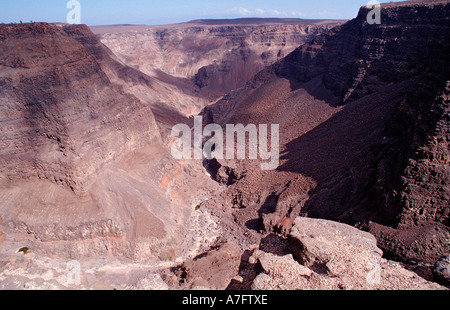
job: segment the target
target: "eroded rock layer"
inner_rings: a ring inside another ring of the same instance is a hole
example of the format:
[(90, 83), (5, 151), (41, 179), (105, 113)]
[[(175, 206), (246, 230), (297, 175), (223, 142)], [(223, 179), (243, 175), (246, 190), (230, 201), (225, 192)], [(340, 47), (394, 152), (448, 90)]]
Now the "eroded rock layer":
[[(240, 22), (206, 21), (156, 28), (140, 27), (118, 31), (104, 31), (101, 37), (111, 51), (85, 26), (54, 25), (42, 23), (0, 26), (0, 288), (99, 288), (148, 289), (162, 288), (267, 289), (438, 289), (445, 287), (430, 283), (404, 267), (416, 270), (427, 280), (434, 280), (429, 268), (441, 255), (448, 255), (449, 247), (449, 81), (449, 1), (435, 1), (428, 3), (408, 3), (383, 4), (381, 25), (368, 25), (366, 17), (370, 9), (362, 8), (355, 19), (331, 29), (335, 22), (318, 21), (305, 24)], [(262, 160), (176, 160), (169, 154), (173, 139), (166, 139), (173, 123), (193, 124), (188, 117), (229, 91), (242, 85), (202, 111), (204, 123), (229, 124), (280, 124), (280, 164), (276, 170), (261, 171)], [(84, 264), (79, 283), (67, 283), (68, 260), (76, 258)], [(434, 271), (440, 281), (449, 260), (442, 256)], [(404, 261), (407, 265), (387, 260), (393, 258)]]
[(92, 27), (93, 31), (99, 34), (101, 41), (107, 46), (123, 61), (127, 64), (134, 67), (151, 76), (161, 76), (162, 72), (180, 78), (187, 78), (193, 81), (194, 87), (200, 95), (213, 100), (243, 85), (264, 67), (271, 64), (289, 54), (292, 50), (323, 32), (343, 22), (330, 20), (272, 19), (238, 19), (236, 20), (199, 20), (181, 24), (158, 26), (111, 26)]
[[(369, 9), (363, 7), (356, 18), (313, 39), (270, 67), (257, 74), (246, 86), (227, 95), (219, 102), (204, 109), (203, 115), (210, 123), (231, 124), (280, 124), (281, 162), (276, 171), (261, 172), (258, 163), (248, 161), (235, 164), (238, 175), (245, 171), (246, 176), (220, 195), (225, 209), (232, 208), (236, 221), (256, 230), (289, 231), (293, 218), (300, 214), (358, 224), (374, 233), (385, 251), (398, 259), (406, 259), (411, 256), (434, 260), (448, 251), (449, 186), (448, 95), (450, 25), (448, 18), (450, 4), (442, 1), (428, 4), (399, 3), (382, 5), (381, 25), (369, 25), (366, 20)], [(233, 166), (225, 161), (223, 166)]]
[[(141, 96), (140, 90), (151, 91), (152, 80), (144, 74), (119, 62), (106, 47), (101, 44), (86, 26), (57, 25), (42, 23), (0, 26), (0, 107), (1, 111), (0, 146), (0, 215), (2, 219), (2, 229), (10, 243), (17, 238), (36, 251), (70, 257), (112, 255), (124, 257), (164, 257), (170, 252), (174, 258), (197, 249), (197, 242), (210, 238), (209, 232), (197, 240), (197, 230), (208, 224), (208, 219), (199, 218), (198, 227), (187, 226), (186, 221), (192, 222), (193, 201), (204, 196), (211, 182), (202, 169), (187, 162), (174, 162), (161, 138), (160, 125), (155, 119), (149, 97)], [(183, 190), (188, 178), (192, 186), (199, 186), (199, 192)], [(175, 244), (185, 244), (176, 251), (172, 249)], [(138, 89), (137, 97), (129, 92)]]

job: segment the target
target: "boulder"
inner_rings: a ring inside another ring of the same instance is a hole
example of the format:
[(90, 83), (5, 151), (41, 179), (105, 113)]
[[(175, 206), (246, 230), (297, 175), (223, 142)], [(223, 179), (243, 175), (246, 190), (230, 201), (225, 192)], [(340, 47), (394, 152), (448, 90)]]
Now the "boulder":
[(442, 256), (435, 264), (434, 266), (433, 273), (436, 280), (442, 283), (447, 285), (450, 284), (450, 256)]
[(306, 266), (311, 266), (319, 264), (325, 264), (329, 267), (333, 266), (333, 259), (337, 257), (347, 257), (351, 254), (355, 254), (354, 259), (362, 258), (361, 255), (367, 255), (364, 260), (370, 262), (380, 260), (383, 253), (377, 246), (377, 242), (374, 236), (366, 232), (361, 231), (351, 226), (344, 224), (327, 220), (298, 217), (295, 221), (289, 237), (289, 241), (294, 258), (302, 264)]
[(284, 256), (279, 256), (269, 253), (264, 253), (259, 257), (259, 261), (264, 273), (260, 273), (253, 282), (252, 289), (257, 290), (268, 290), (272, 289), (287, 290), (297, 290), (302, 289), (307, 285), (308, 279), (313, 273), (309, 268), (301, 265), (293, 259), (291, 254)]
[(224, 290), (239, 272), (240, 258), (241, 254), (238, 247), (235, 243), (223, 239), (217, 241), (210, 249), (190, 260), (185, 261), (183, 264), (174, 268), (173, 272), (178, 278), (177, 282), (181, 285), (177, 288), (184, 289), (203, 289), (203, 288)]
[(343, 290), (434, 290), (445, 289), (445, 287), (428, 281), (422, 278), (415, 273), (406, 269), (399, 263), (382, 258), (382, 251), (377, 247), (375, 238), (369, 234), (348, 225), (319, 219), (303, 218), (296, 218), (289, 239), (293, 255), (277, 256), (257, 249), (252, 256), (252, 260), (257, 259), (262, 271), (253, 281), (251, 289), (260, 290)]

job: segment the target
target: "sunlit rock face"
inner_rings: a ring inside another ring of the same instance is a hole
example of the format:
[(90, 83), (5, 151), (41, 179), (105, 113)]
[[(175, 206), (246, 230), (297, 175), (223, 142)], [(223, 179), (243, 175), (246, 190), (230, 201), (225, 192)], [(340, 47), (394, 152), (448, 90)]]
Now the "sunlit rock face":
[(199, 20), (181, 24), (161, 26), (113, 26), (92, 27), (93, 31), (99, 34), (101, 41), (107, 46), (123, 61), (127, 64), (134, 67), (151, 76), (158, 76), (159, 71), (180, 78), (188, 78), (193, 81), (200, 94), (211, 98), (215, 98), (241, 86), (264, 67), (271, 64), (285, 56), (300, 45), (344, 21), (320, 20), (283, 19), (238, 19), (236, 20)]
[[(43, 23), (0, 26), (0, 107), (1, 113), (0, 148), (0, 214), (2, 230), (6, 235), (24, 239), (35, 250), (69, 257), (111, 255), (126, 257), (157, 257), (169, 238), (181, 243), (191, 228), (186, 223), (191, 217), (192, 205), (207, 189), (208, 183), (215, 184), (198, 168), (189, 163), (174, 162), (160, 134), (161, 126), (155, 119), (149, 97), (131, 94), (132, 89), (151, 91), (152, 80), (141, 73), (117, 61), (106, 47), (99, 42), (87, 26), (56, 25)], [(189, 172), (190, 185), (199, 188), (196, 192), (183, 188)], [(183, 255), (182, 249), (175, 255)], [(190, 244), (189, 251), (196, 247)]]

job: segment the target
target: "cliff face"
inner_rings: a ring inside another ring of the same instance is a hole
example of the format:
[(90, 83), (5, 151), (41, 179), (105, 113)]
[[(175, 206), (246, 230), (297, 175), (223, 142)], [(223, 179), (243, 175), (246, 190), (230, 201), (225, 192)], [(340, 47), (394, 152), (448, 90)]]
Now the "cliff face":
[(226, 96), (216, 104), (205, 109), (203, 113), (209, 122), (227, 123), (280, 124), (281, 162), (277, 172), (256, 172), (250, 162), (236, 168), (246, 170), (247, 176), (231, 187), (227, 194), (232, 198), (252, 187), (254, 195), (240, 200), (240, 210), (235, 211), (236, 218), (257, 229), (288, 231), (294, 217), (300, 214), (343, 221), (365, 227), (375, 234), (386, 253), (398, 258), (420, 257), (432, 260), (448, 251), (449, 184), (450, 176), (448, 157), (448, 91), (446, 85), (449, 76), (450, 28), (448, 17), (450, 6), (449, 2), (426, 3), (406, 3), (382, 5), (382, 25), (370, 25), (365, 21), (369, 10), (363, 7), (356, 18), (319, 36), (295, 50), (283, 59), (259, 73), (244, 87)]
[(326, 36), (320, 36), (295, 51), (276, 65), (276, 71), (279, 75), (294, 78), (300, 81), (305, 81), (321, 75), (324, 85), (345, 103), (351, 99), (355, 100), (378, 91), (386, 85), (412, 79), (418, 73), (428, 72), (432, 74), (446, 63), (445, 56), (448, 51), (445, 42), (448, 38), (447, 28), (448, 24), (446, 13), (447, 6), (445, 2), (438, 5), (405, 4), (401, 5), (383, 5), (382, 14), (382, 24), (372, 27), (365, 21), (370, 9), (363, 7), (355, 19), (341, 26), (334, 29)]
[(68, 36), (65, 32), (55, 26), (44, 24), (34, 24), (15, 26), (1, 26), (1, 93), (3, 122), (9, 124), (2, 127), (2, 182), (6, 182), (34, 178), (46, 179), (66, 185), (76, 192), (85, 191), (92, 183), (92, 176), (98, 173), (103, 164), (129, 150), (140, 147), (159, 137), (159, 133), (151, 109), (143, 104), (135, 97), (126, 93), (119, 87), (110, 87), (111, 83), (94, 56), (82, 45)]
[[(342, 288), (345, 282), (352, 288), (369, 288), (366, 276), (375, 251), (384, 279), (403, 278), (376, 288), (433, 287), (383, 259), (371, 236), (363, 252), (355, 230), (319, 220), (300, 221), (298, 215), (323, 218), (347, 223), (371, 231), (386, 256), (404, 260), (412, 258), (433, 261), (449, 251), (449, 102), (450, 6), (446, 1), (427, 4), (399, 3), (382, 5), (382, 25), (369, 25), (366, 21), (367, 9), (363, 7), (355, 19), (330, 30), (332, 22), (312, 22), (308, 25), (286, 23), (254, 25), (252, 21), (230, 25), (228, 21), (198, 21), (185, 25), (150, 28), (103, 29), (102, 39), (117, 55), (113, 54), (86, 26), (53, 25), (42, 23), (0, 26), (0, 214), (1, 287), (15, 287), (30, 276), (33, 288), (42, 286), (52, 253), (65, 273), (66, 258), (102, 258), (96, 261), (87, 261), (85, 288), (95, 286), (97, 276), (115, 287), (117, 279), (126, 279), (131, 287), (156, 287), (192, 288), (205, 283), (217, 288), (287, 288)], [(175, 161), (168, 152), (167, 130), (233, 87), (242, 85), (202, 111), (205, 122), (222, 124), (280, 124), (280, 166), (274, 171), (261, 171), (261, 160), (220, 160), (202, 163), (194, 160)], [(18, 248), (29, 246), (34, 261), (21, 257), (22, 266), (15, 266)], [(103, 269), (108, 256), (126, 258), (125, 269), (116, 268), (117, 261)], [(303, 268), (295, 260), (314, 253), (316, 263)], [(318, 229), (313, 239), (305, 224)], [(266, 68), (245, 82), (257, 68)], [(349, 266), (358, 266), (357, 272), (348, 274)], [(312, 40), (297, 48), (293, 48), (313, 36)], [(168, 269), (182, 260), (187, 263)], [(310, 278), (297, 277), (302, 271)], [(316, 240), (326, 236), (324, 245)], [(328, 236), (331, 225), (336, 231)]]
[(162, 26), (144, 27), (112, 27), (108, 29), (104, 27), (93, 27), (93, 31), (99, 33), (102, 42), (107, 46), (123, 61), (127, 64), (134, 67), (151, 76), (158, 75), (159, 70), (167, 74), (181, 78), (187, 78), (193, 81), (193, 86), (201, 96), (214, 100), (232, 90), (242, 86), (255, 74), (265, 67), (280, 59), (297, 47), (323, 32), (342, 22), (334, 21), (276, 20), (271, 21), (261, 20), (243, 19), (234, 21), (206, 21), (201, 20), (183, 24)]
[[(371, 168), (372, 177), (362, 178), (372, 180), (375, 201), (371, 202), (384, 214), (385, 223), (404, 228), (434, 222), (442, 223), (448, 220), (449, 173), (448, 168), (448, 91), (445, 86), (449, 75), (449, 29), (448, 14), (450, 7), (448, 3), (430, 5), (410, 5), (384, 6), (382, 12), (382, 25), (372, 27), (364, 23), (369, 10), (362, 8), (356, 19), (334, 30), (333, 36), (318, 38), (300, 48), (276, 65), (275, 71), (280, 75), (304, 81), (320, 75), (326, 88), (332, 91), (342, 104), (381, 93), (393, 85), (402, 83), (402, 89), (409, 89), (403, 98), (398, 101), (393, 112), (391, 121), (386, 124), (383, 130), (383, 142), (371, 151), (377, 161)], [(368, 194), (361, 189), (361, 196)]]
[[(165, 241), (171, 238), (180, 242), (203, 226), (192, 228), (185, 221), (192, 221), (190, 205), (204, 193), (183, 191), (188, 170), (192, 185), (207, 191), (208, 178), (189, 163), (177, 163), (172, 160), (160, 136), (161, 121), (156, 122), (152, 109), (152, 87), (157, 81), (119, 62), (106, 47), (101, 44), (86, 26), (55, 25), (43, 23), (0, 26), (0, 201), (0, 221), (8, 242), (25, 242), (37, 252), (73, 257), (114, 254), (118, 256), (135, 257), (142, 255), (158, 256), (160, 251), (167, 251)], [(190, 251), (196, 248), (189, 239), (186, 246)], [(130, 94), (133, 89), (138, 96)], [(176, 255), (184, 253), (182, 249)]]

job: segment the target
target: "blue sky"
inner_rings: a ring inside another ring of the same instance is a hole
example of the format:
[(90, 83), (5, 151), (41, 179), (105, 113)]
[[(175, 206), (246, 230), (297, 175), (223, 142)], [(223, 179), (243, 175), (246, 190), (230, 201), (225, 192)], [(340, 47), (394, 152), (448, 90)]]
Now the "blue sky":
[[(367, 4), (368, 0), (280, 0), (276, 1), (270, 0), (229, 0), (225, 1), (207, 0), (127, 0), (78, 0), (81, 5), (81, 22), (90, 25), (119, 24), (164, 24), (188, 21), (193, 19), (218, 18), (265, 17), (300, 18), (323, 18), (350, 19), (356, 16), (359, 7)], [(0, 22), (6, 23), (24, 21), (65, 22), (67, 13), (71, 10), (65, 8), (69, 0), (0, 0)], [(391, 2), (382, 0), (379, 2)]]

